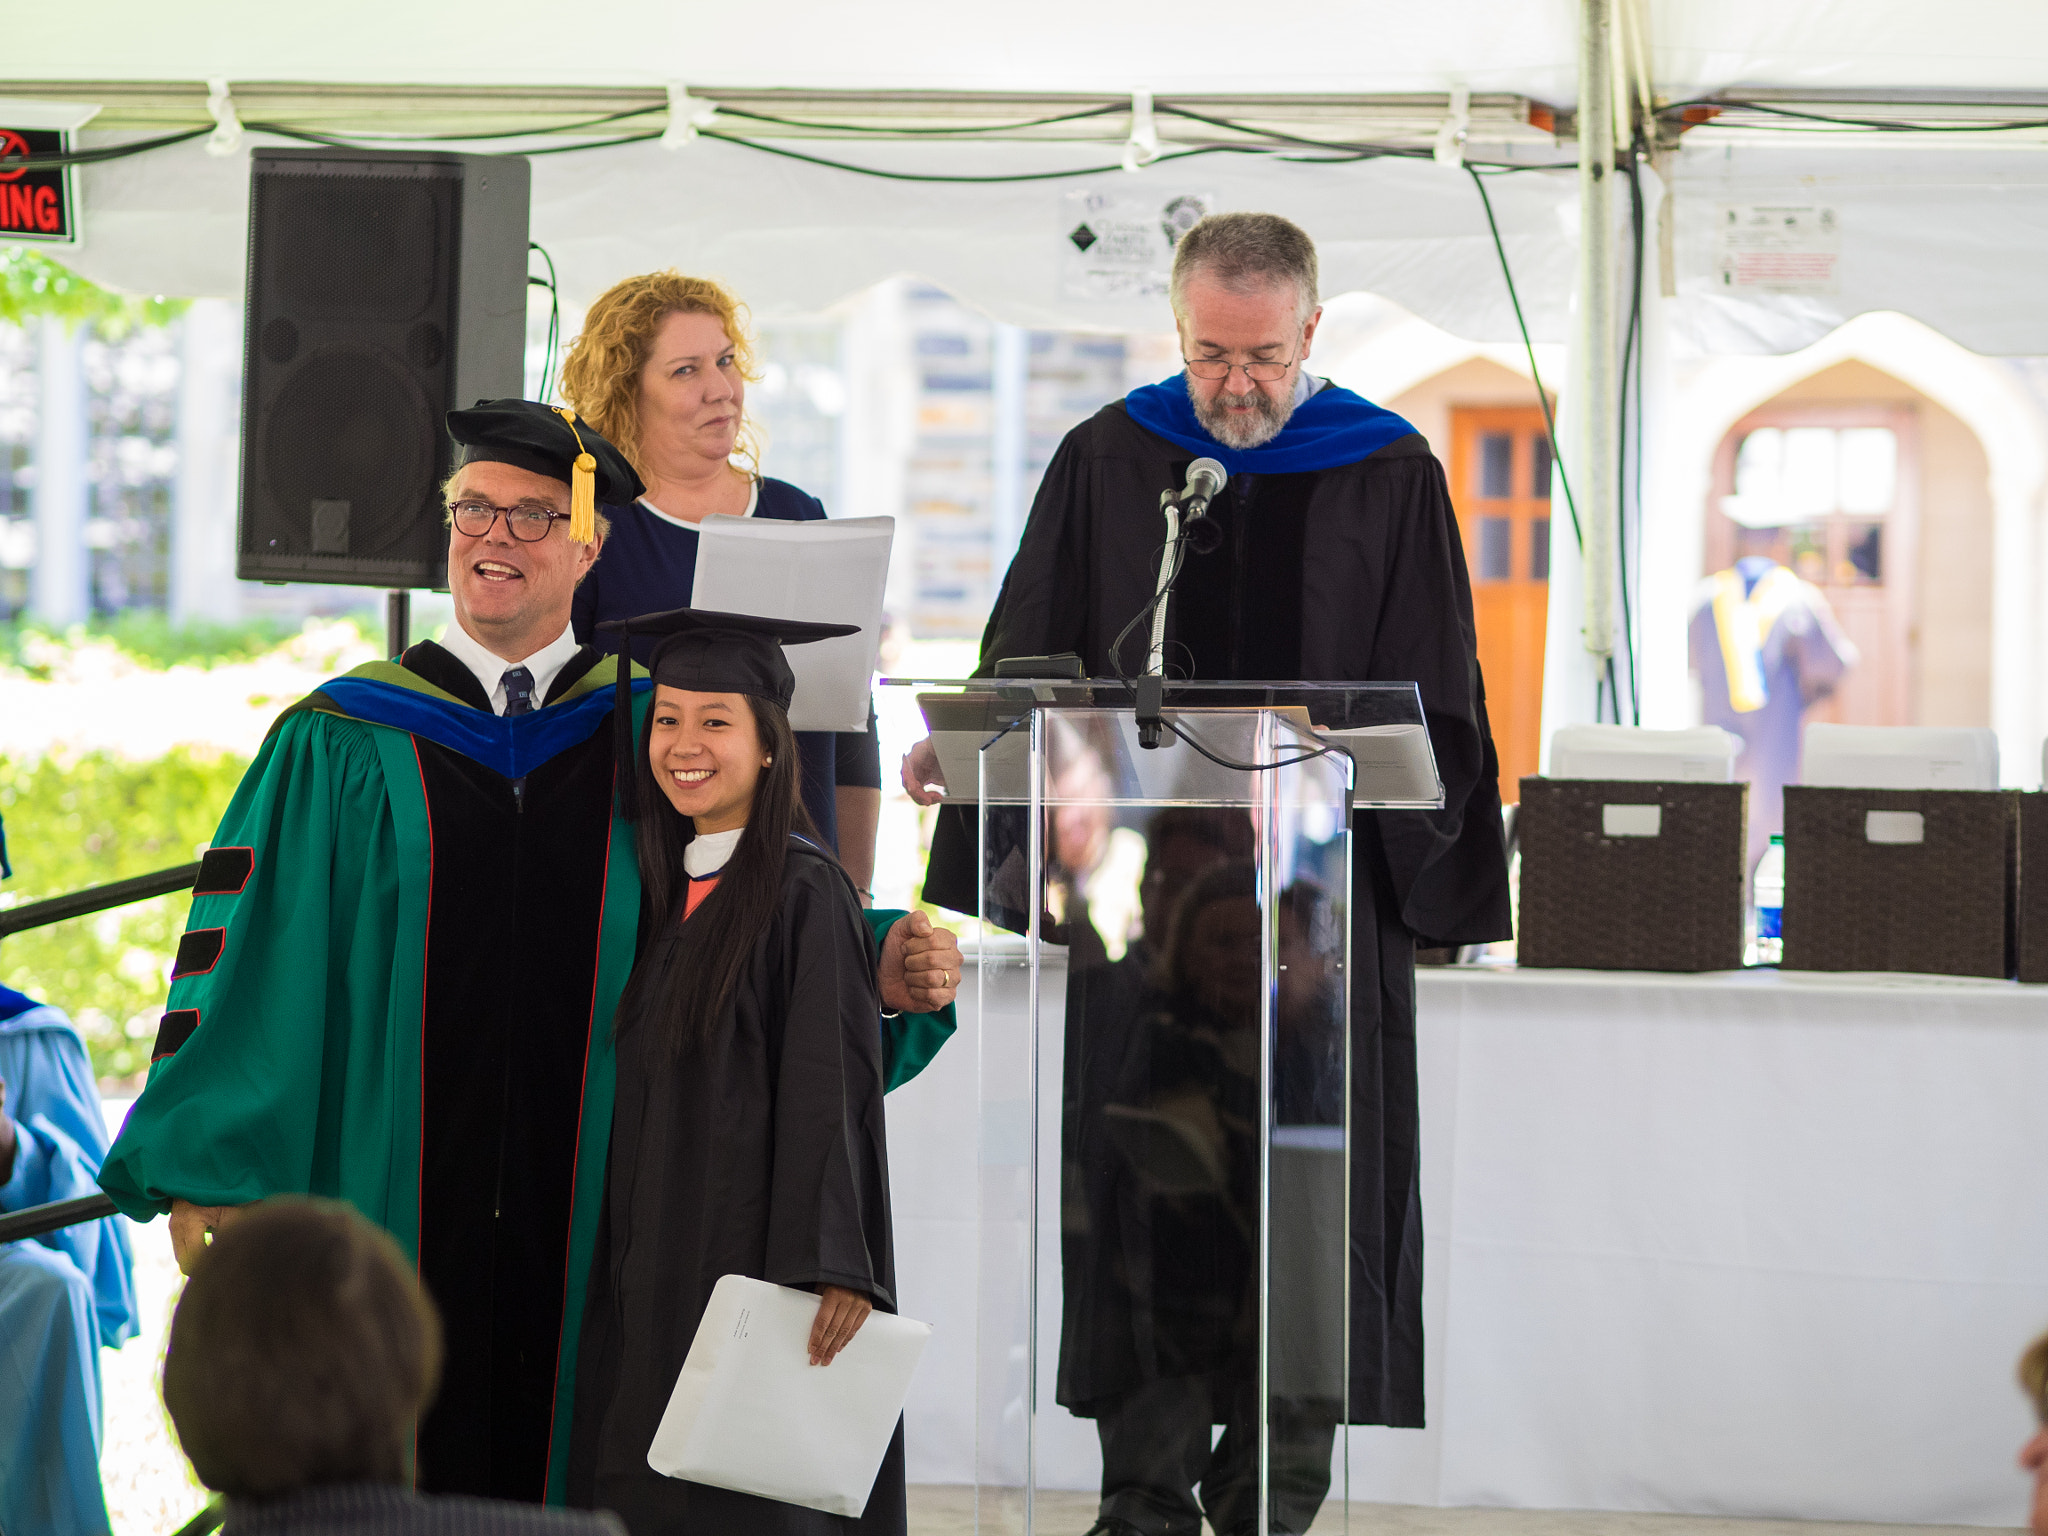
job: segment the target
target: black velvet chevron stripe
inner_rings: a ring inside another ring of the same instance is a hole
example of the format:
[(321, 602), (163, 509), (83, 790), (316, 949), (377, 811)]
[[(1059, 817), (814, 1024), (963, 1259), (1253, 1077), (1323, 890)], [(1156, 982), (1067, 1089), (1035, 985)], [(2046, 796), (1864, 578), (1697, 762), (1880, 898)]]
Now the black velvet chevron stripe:
[(188, 930), (180, 940), (171, 975), (172, 980), (208, 973), (216, 966), (224, 947), (225, 927)]
[(200, 1022), (200, 1011), (195, 1008), (168, 1011), (163, 1015), (151, 1058), (152, 1062), (174, 1054), (195, 1032)]
[(193, 888), (194, 896), (221, 895), (238, 895), (246, 885), (253, 868), (253, 849), (248, 847), (216, 847), (210, 849), (202, 856), (200, 870)]

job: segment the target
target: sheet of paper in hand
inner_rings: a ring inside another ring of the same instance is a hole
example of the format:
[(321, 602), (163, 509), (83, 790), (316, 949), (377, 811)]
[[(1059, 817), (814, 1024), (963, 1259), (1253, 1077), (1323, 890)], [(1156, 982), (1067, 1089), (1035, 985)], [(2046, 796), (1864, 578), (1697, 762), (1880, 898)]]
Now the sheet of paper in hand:
[(878, 650), (894, 520), (888, 517), (795, 521), (715, 515), (702, 519), (691, 606), (722, 612), (860, 625), (861, 633), (789, 648), (786, 654), (797, 684), (789, 715), (793, 729), (803, 731), (866, 731), (872, 680)]
[(820, 1301), (816, 1295), (736, 1275), (718, 1280), (648, 1454), (649, 1467), (666, 1475), (846, 1516), (861, 1516), (905, 1403), (911, 1379), (931, 1330), (929, 1325), (876, 1311), (828, 1367), (809, 1365), (808, 1340)]

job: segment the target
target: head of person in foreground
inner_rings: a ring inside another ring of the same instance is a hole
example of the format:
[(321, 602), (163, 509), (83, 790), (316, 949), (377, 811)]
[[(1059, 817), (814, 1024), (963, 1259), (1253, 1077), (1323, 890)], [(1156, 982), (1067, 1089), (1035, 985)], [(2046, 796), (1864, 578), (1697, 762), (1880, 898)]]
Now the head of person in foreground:
[(410, 1485), (415, 1425), (438, 1386), (442, 1355), (440, 1323), (411, 1267), (392, 1238), (343, 1204), (312, 1199), (278, 1198), (253, 1207), (220, 1233), (195, 1268), (174, 1313), (164, 1367), (163, 1394), (182, 1448), (204, 1484), (234, 1500), (267, 1501), (312, 1488), (341, 1484)]
[(508, 1536), (625, 1536), (615, 1516), (469, 1498), (420, 1496), (411, 1492), (416, 1427), (438, 1387), (443, 1355), (439, 1318), (405, 1255), (387, 1233), (341, 1202), (286, 1195), (251, 1205), (219, 1233), (195, 1264), (172, 1319), (162, 1390), (179, 1442), (203, 1484), (230, 1499), (229, 1532), (365, 1530), (431, 1536), (458, 1530)]
[(2022, 1447), (2019, 1464), (2035, 1478), (2030, 1512), (2030, 1529), (2034, 1536), (2048, 1536), (2048, 1334), (2044, 1334), (2027, 1349), (2019, 1363), (2019, 1379), (2037, 1416), (2038, 1432)]
[(1239, 450), (1257, 448), (1279, 435), (1296, 407), (1299, 382), (1320, 317), (1318, 260), (1312, 239), (1297, 224), (1274, 214), (1236, 212), (1210, 215), (1194, 224), (1176, 245), (1169, 288), (1184, 363), (1186, 387), (1198, 421), (1219, 442)]

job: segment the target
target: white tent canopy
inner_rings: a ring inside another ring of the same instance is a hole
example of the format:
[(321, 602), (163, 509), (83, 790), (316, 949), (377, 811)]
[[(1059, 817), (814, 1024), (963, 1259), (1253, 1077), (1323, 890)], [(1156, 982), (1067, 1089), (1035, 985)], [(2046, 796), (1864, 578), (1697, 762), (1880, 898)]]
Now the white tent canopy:
[[(1051, 0), (1020, 27), (1016, 14), (905, 2), (878, 13), (801, 0), (733, 9), (618, 0), (563, 15), (455, 0), (425, 8), (371, 0), (338, 26), (330, 13), (234, 2), (187, 8), (173, 30), (133, 0), (96, 4), (91, 48), (80, 48), (76, 18), (36, 10), (12, 23), (0, 97), (58, 90), (89, 104), (152, 81), (185, 103), (156, 126), (206, 121), (204, 80), (402, 87), (431, 102), (435, 87), (662, 87), (839, 91), (1204, 96), (1212, 113), (1253, 95), (1311, 103), (1409, 92), (1411, 115), (1449, 114), (1449, 91), (1508, 93), (1559, 108), (1575, 101), (1576, 6), (1460, 0), (1429, 8), (1309, 0), (1272, 28), (1211, 0), (1175, 9)], [(1327, 293), (1370, 290), (1473, 340), (1510, 341), (1517, 332), (1477, 194), (1462, 170), (1420, 159), (1308, 164), (1240, 153), (1194, 156), (1086, 178), (981, 185), (876, 179), (700, 138), (673, 151), (648, 142), (536, 157), (533, 234), (556, 258), (572, 305), (624, 273), (673, 264), (729, 278), (762, 314), (814, 312), (897, 273), (930, 279), (998, 317), (1026, 324), (1156, 330), (1165, 316), (1155, 290), (1090, 273), (1067, 237), (1090, 206), (1138, 227), (1177, 199), (1290, 213), (1319, 239)], [(2048, 211), (2043, 135), (1842, 135), (1707, 127), (1693, 130), (1658, 164), (1673, 195), (1674, 336), (1706, 350), (1791, 351), (1866, 310), (1899, 309), (1985, 353), (2048, 353), (2048, 316), (2032, 304)], [(1951, 101), (2038, 88), (2048, 77), (2048, 8), (2023, 0), (1978, 0), (1937, 8), (1902, 0), (1816, 4), (1647, 0), (1639, 9), (1653, 88), (1670, 102), (1728, 89), (1939, 96)], [(234, 296), (246, 246), (247, 151), (254, 133), (226, 158), (194, 141), (83, 171), (84, 244), (67, 257), (87, 275), (129, 291)], [(1489, 183), (1531, 330), (1539, 341), (1565, 337), (1578, 233), (1573, 170), (1498, 176)], [(1840, 254), (1820, 292), (1726, 292), (1715, 237), (1726, 209), (1783, 204), (1830, 208)], [(1130, 114), (1096, 119), (1096, 142), (808, 140), (783, 146), (899, 173), (975, 176), (1114, 165)], [(1517, 158), (1570, 167), (1576, 148), (1523, 137)], [(81, 134), (83, 147), (150, 135), (133, 126)], [(1475, 120), (1473, 156), (1501, 155)], [(728, 119), (720, 129), (764, 136), (773, 129)], [(658, 112), (622, 126), (659, 128)], [(1040, 114), (1020, 96), (1017, 121)]]
[[(639, 83), (856, 89), (1201, 93), (1511, 91), (1567, 107), (1576, 100), (1576, 6), (1568, 0), (1447, 0), (1425, 7), (1374, 0), (1302, 0), (1277, 14), (1213, 0), (1190, 0), (1171, 9), (1111, 0), (1045, 0), (1026, 11), (915, 0), (858, 8), (819, 0), (760, 0), (746, 7), (657, 0), (603, 0), (571, 9), (481, 0), (361, 0), (344, 11), (243, 0), (196, 0), (171, 15), (145, 0), (96, 0), (89, 10), (34, 6), (9, 17), (4, 73), (9, 80), (268, 80), (522, 85)], [(2029, 0), (1801, 0), (1649, 0), (1643, 7), (1653, 80), (1673, 100), (1737, 86), (1851, 89), (2036, 90), (2048, 79), (2048, 10)]]

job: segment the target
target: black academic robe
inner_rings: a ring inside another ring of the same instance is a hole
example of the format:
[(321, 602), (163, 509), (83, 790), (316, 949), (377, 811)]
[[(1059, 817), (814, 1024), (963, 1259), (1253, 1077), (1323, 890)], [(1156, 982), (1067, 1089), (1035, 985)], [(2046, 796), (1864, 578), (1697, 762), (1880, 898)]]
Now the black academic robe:
[[(422, 736), (415, 737), (432, 832), (431, 940), (427, 946), (423, 1029), (419, 1256), (421, 1276), (441, 1315), (446, 1354), (440, 1390), (417, 1435), (420, 1489), (540, 1502), (547, 1473), (566, 1291), (565, 1268), (598, 950), (597, 917), (603, 906), (614, 772), (614, 732), (601, 727), (516, 780)], [(471, 670), (441, 646), (422, 641), (400, 658), (406, 669), (475, 708), (489, 711), (489, 700)], [(585, 646), (561, 669), (547, 695), (554, 701), (604, 657)]]
[[(1417, 682), (1447, 799), (1443, 811), (1359, 812), (1355, 819), (1352, 923), (1351, 1248), (1353, 1262), (1349, 1414), (1353, 1422), (1419, 1427), (1423, 1422), (1422, 1262), (1414, 992), (1414, 947), (1504, 940), (1511, 930), (1494, 752), (1476, 655), (1469, 581), (1442, 470), (1420, 434), (1410, 434), (1353, 463), (1314, 472), (1237, 477), (1210, 508), (1225, 537), (1215, 553), (1190, 556), (1168, 613), (1168, 672), (1198, 679)], [(1115, 676), (1110, 644), (1152, 596), (1163, 529), (1160, 492), (1181, 486), (1192, 454), (1135, 424), (1118, 401), (1072, 431), (1048, 467), (982, 640), (981, 670), (1006, 657), (1078, 651), (1090, 676)], [(976, 910), (976, 833), (965, 808), (941, 816), (924, 897), (954, 910)], [(1098, 1369), (1116, 1354), (1073, 1336), (1063, 1341), (1059, 1399), (1079, 1412), (1138, 1383), (1131, 1373)], [(1134, 627), (1120, 657), (1125, 674), (1144, 671), (1150, 623)]]
[[(645, 1459), (713, 1288), (722, 1275), (739, 1274), (801, 1289), (830, 1283), (866, 1293), (882, 1311), (896, 1308), (885, 1133), (876, 951), (850, 882), (839, 867), (800, 839), (791, 838), (780, 912), (760, 940), (712, 1045), (677, 1062), (669, 1058), (664, 1021), (652, 1006), (621, 1006), (618, 1033), (618, 1086), (603, 1223), (592, 1265), (571, 1455), (570, 1501), (621, 1514), (634, 1536), (824, 1536), (828, 1533), (898, 1536), (907, 1528), (900, 1424), (862, 1518), (850, 1519), (662, 1476)], [(631, 995), (660, 998), (684, 947), (679, 927), (651, 938), (638, 963), (658, 969)]]

